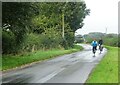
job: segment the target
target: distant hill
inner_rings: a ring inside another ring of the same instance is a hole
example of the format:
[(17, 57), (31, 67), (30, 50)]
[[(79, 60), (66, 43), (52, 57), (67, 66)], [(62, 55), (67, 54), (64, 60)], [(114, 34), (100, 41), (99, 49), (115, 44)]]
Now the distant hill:
[(92, 32), (83, 36), (85, 37), (83, 38), (87, 38), (88, 37), (94, 39), (92, 38), (97, 38), (95, 39), (100, 38), (106, 35), (106, 34), (98, 32)]
[(87, 43), (90, 43), (94, 40), (92, 39), (96, 39), (98, 41), (101, 37), (103, 40), (105, 45), (118, 46), (118, 42), (119, 44), (118, 39), (118, 34), (112, 34), (114, 33), (108, 34), (107, 34), (99, 32), (91, 32), (91, 33), (83, 35), (84, 38)]

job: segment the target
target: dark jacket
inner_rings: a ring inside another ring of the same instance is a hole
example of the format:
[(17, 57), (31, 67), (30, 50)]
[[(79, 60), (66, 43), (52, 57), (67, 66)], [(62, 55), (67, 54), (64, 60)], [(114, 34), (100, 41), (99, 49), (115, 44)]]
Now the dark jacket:
[(98, 44), (102, 45), (103, 44), (103, 40), (99, 40)]

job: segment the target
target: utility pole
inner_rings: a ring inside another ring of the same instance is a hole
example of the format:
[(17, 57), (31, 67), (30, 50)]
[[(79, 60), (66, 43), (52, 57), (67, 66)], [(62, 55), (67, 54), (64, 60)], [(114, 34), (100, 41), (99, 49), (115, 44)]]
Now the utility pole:
[(62, 15), (62, 36), (64, 40), (64, 12)]
[(105, 34), (107, 34), (107, 26), (106, 29)]

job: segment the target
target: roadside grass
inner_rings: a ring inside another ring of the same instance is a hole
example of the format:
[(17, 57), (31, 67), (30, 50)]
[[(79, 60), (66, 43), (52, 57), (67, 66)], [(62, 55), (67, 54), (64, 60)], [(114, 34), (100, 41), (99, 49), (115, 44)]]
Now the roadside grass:
[(3, 55), (2, 58), (2, 71), (7, 70), (9, 69), (18, 67), (23, 65), (30, 64), (30, 63), (44, 60), (56, 57), (62, 55), (71, 53), (79, 51), (83, 49), (81, 46), (75, 45), (74, 46), (74, 47), (67, 50), (61, 49), (55, 49), (44, 51), (42, 50), (31, 53), (29, 53), (22, 55), (10, 56), (12, 55)]
[(90, 75), (87, 81), (85, 82), (88, 83), (118, 83), (118, 47), (114, 47), (106, 46), (106, 47), (108, 50), (108, 52), (105, 56), (100, 63), (100, 65), (99, 63)]

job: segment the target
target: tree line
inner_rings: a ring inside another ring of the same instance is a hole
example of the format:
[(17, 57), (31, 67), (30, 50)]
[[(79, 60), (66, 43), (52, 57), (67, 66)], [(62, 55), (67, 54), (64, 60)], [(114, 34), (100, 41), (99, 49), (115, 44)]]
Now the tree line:
[[(84, 40), (85, 38), (85, 42), (90, 43), (94, 40), (92, 39), (96, 39), (98, 42), (101, 37), (103, 41), (104, 46), (105, 45), (114, 46), (120, 47), (120, 39), (119, 41), (120, 37), (120, 34), (109, 33), (109, 34), (98, 32), (91, 32), (91, 33), (83, 35), (81, 39), (80, 36), (81, 38), (81, 35), (77, 35), (76, 38), (76, 42), (79, 43), (84, 42)], [(84, 38), (83, 38), (83, 37), (84, 37)]]
[[(74, 40), (74, 33), (77, 29), (82, 28), (84, 24), (83, 21), (88, 14), (89, 16), (90, 11), (89, 8), (88, 10), (84, 1), (80, 1), (82, 2), (51, 2), (21, 2), (3, 2), (2, 5), (2, 51), (3, 49), (2, 53), (5, 54), (14, 54), (24, 52), (29, 52), (41, 49), (45, 50), (55, 48), (64, 48), (66, 49), (73, 46)], [(64, 18), (64, 39), (62, 36), (63, 16)]]

